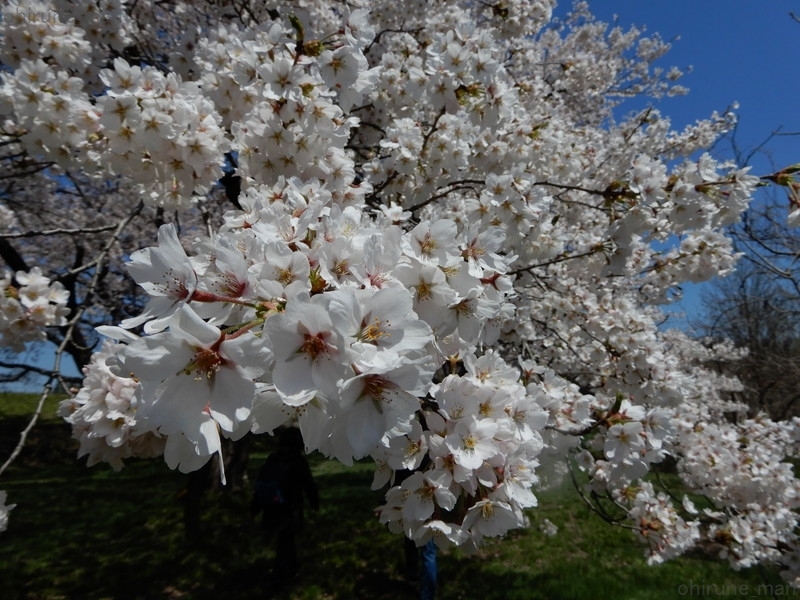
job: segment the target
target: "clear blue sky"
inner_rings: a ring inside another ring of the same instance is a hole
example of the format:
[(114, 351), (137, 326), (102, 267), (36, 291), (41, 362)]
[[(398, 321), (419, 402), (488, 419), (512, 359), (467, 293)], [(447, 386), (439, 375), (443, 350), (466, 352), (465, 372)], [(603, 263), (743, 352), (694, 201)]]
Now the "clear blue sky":
[[(656, 104), (663, 114), (670, 117), (674, 128), (678, 129), (738, 102), (739, 124), (736, 137), (738, 146), (746, 152), (761, 144), (773, 131), (800, 132), (800, 70), (797, 62), (800, 57), (800, 24), (789, 15), (790, 11), (800, 15), (800, 0), (588, 0), (591, 10), (599, 20), (610, 23), (616, 21), (625, 29), (634, 25), (650, 34), (657, 33), (673, 47), (659, 64), (667, 68), (674, 65), (687, 73), (680, 82), (691, 90), (687, 96), (663, 99)], [(800, 162), (800, 136), (775, 137), (751, 162), (754, 174), (765, 174), (787, 165)], [(686, 290), (682, 308), (690, 315), (697, 312), (701, 286), (692, 286)], [(713, 153), (719, 158), (731, 158), (730, 145), (720, 145)], [(563, 15), (573, 5), (569, 0), (559, 3), (556, 14)]]
[[(739, 136), (742, 147), (754, 146), (762, 141), (770, 132), (779, 127), (786, 131), (800, 131), (800, 83), (797, 60), (799, 56), (800, 24), (788, 16), (792, 10), (800, 15), (800, 0), (775, 0), (590, 0), (591, 11), (601, 20), (610, 23), (616, 18), (624, 28), (635, 25), (672, 42), (672, 49), (660, 64), (666, 67), (674, 65), (684, 70), (693, 69), (681, 80), (690, 90), (688, 96), (664, 99), (658, 104), (663, 113), (671, 117), (675, 126), (680, 127), (708, 115), (715, 110), (721, 111), (733, 102), (739, 102)], [(771, 142), (770, 148), (779, 164), (781, 156), (800, 163), (799, 141), (790, 137)], [(562, 14), (572, 3), (562, 1), (556, 12)], [(758, 165), (769, 167), (769, 161)]]

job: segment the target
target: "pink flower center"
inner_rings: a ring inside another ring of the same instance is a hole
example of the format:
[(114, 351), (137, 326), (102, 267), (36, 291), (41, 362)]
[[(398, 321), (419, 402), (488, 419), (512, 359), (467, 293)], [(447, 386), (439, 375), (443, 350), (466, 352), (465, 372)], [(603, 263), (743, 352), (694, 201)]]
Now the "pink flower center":
[(189, 364), (184, 368), (184, 373), (188, 375), (197, 372), (199, 378), (204, 377), (211, 380), (221, 366), (223, 366), (228, 362), (213, 348), (208, 349), (201, 349), (196, 352)]
[(384, 392), (392, 384), (383, 377), (379, 375), (369, 375), (364, 378), (364, 395), (370, 398), (374, 401), (379, 402), (384, 400)]
[(306, 354), (313, 360), (328, 352), (328, 347), (324, 339), (324, 334), (320, 333), (313, 335), (306, 333), (304, 336), (304, 341), (298, 352)]

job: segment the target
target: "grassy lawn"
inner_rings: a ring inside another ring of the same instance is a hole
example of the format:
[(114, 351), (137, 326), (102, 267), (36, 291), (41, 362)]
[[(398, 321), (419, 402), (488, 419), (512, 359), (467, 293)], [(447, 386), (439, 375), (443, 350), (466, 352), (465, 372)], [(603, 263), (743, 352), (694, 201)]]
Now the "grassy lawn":
[[(183, 522), (183, 500), (187, 477), (171, 471), (160, 461), (133, 461), (119, 473), (102, 466), (88, 468), (75, 460), (76, 445), (69, 439), (69, 428), (54, 417), (55, 404), (50, 402), (26, 449), (0, 482), (14, 508), (7, 531), (0, 535), (0, 599), (236, 599), (277, 597), (291, 599), (412, 599), (416, 596), (403, 579), (402, 542), (378, 523), (371, 511), (381, 503), (381, 494), (370, 491), (371, 467), (367, 463), (348, 468), (313, 455), (312, 466), (321, 494), (322, 510), (309, 516), (300, 544), (301, 573), (295, 585), (274, 596), (264, 577), (273, 553), (249, 513), (249, 492), (213, 492), (204, 496), (198, 534), (187, 539)], [(656, 567), (646, 566), (642, 549), (627, 531), (610, 527), (589, 512), (570, 488), (540, 494), (540, 508), (531, 512), (532, 528), (484, 545), (478, 554), (468, 557), (454, 551), (439, 556), (439, 599), (563, 599), (668, 600), (695, 595), (710, 597), (768, 597), (760, 584), (781, 584), (773, 570), (733, 572), (723, 563), (698, 557), (684, 558)], [(0, 397), (0, 450), (16, 443), (25, 401)], [(249, 468), (253, 475), (269, 450), (268, 437), (257, 441)], [(560, 527), (556, 537), (545, 537), (535, 525), (545, 517)]]

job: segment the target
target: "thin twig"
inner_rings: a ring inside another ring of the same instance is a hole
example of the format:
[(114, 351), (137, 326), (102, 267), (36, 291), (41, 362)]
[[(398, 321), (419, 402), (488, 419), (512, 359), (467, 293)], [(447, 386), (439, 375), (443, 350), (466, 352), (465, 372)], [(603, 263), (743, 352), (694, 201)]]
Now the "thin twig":
[(594, 248), (583, 253), (577, 254), (563, 255), (551, 260), (535, 264), (509, 272), (508, 275), (512, 276), (531, 271), (535, 269), (543, 267), (573, 259), (581, 258), (593, 255), (602, 250), (602, 246), (598, 248)]
[(27, 238), (44, 236), (63, 235), (79, 235), (91, 233), (99, 233), (114, 230), (118, 225), (109, 225), (100, 227), (88, 228), (65, 229), (61, 228), (48, 230), (32, 231), (9, 233), (0, 233), (0, 238), (12, 239), (13, 238)]
[(34, 412), (30, 420), (27, 425), (20, 434), (20, 439), (11, 454), (2, 466), (0, 466), (0, 476), (9, 467), (18, 456), (24, 446), (29, 434), (35, 425), (43, 409), (44, 404), (51, 391), (50, 381), (45, 385)]
[[(41, 413), (45, 402), (51, 392), (54, 379), (58, 381), (61, 386), (65, 391), (69, 391), (66, 379), (60, 375), (61, 361), (68, 345), (71, 341), (75, 330), (81, 318), (88, 308), (95, 290), (98, 286), (101, 275), (101, 269), (96, 269), (83, 300), (67, 325), (64, 336), (55, 353), (52, 367), (47, 381), (44, 385), (38, 404), (28, 424), (20, 434), (20, 439), (8, 458), (0, 469), (0, 476), (10, 466), (20, 453), (26, 442), (28, 435), (35, 425)], [(99, 265), (104, 261), (126, 227), (143, 209), (144, 205), (141, 201), (136, 208), (116, 226), (116, 230), (92, 264)]]

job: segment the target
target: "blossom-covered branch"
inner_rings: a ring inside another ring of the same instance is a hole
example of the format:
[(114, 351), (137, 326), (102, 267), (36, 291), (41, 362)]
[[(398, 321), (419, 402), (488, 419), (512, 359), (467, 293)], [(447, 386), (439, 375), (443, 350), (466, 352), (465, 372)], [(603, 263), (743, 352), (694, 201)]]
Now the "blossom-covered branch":
[[(240, 3), (231, 15), (212, 2), (41, 1), (4, 6), (1, 26), (3, 135), (26, 156), (53, 166), (33, 177), (48, 202), (82, 204), (85, 223), (48, 225), (26, 213), (23, 193), (2, 198), (1, 233), (23, 245), (14, 231), (103, 231), (141, 201), (144, 207), (104, 245), (77, 235), (74, 260), (46, 275), (36, 267), (6, 276), (4, 314), (3, 341), (25, 342), (7, 333), (14, 322), (33, 339), (54, 326), (107, 337), (84, 362), (85, 384), (60, 407), (90, 463), (162, 454), (170, 467), (192, 472), (223, 452), (223, 440), (299, 426), (307, 448), (347, 463), (372, 456), (376, 488), (389, 485), (380, 520), (415, 541), (474, 548), (484, 539), (523, 526), (549, 473), (571, 471), (590, 503), (613, 510), (646, 541), (652, 563), (675, 556), (703, 540), (712, 540), (735, 567), (767, 561), (782, 563), (790, 582), (798, 579), (798, 484), (785, 458), (796, 455), (796, 425), (743, 414), (723, 396), (738, 385), (702, 365), (712, 351), (679, 333), (663, 331), (663, 309), (687, 282), (703, 281), (733, 269), (737, 256), (726, 230), (746, 210), (760, 178), (702, 152), (732, 125), (731, 113), (715, 114), (678, 133), (655, 107), (615, 122), (613, 109), (627, 97), (684, 93), (678, 71), (652, 67), (669, 48), (660, 38), (596, 22), (582, 2), (565, 22), (553, 21), (551, 0), (509, 0), (502, 5), (446, 0), (431, 11), (426, 2), (306, 2), (301, 15), (291, 2)], [(647, 475), (669, 455), (685, 488), (708, 499), (703, 509), (658, 490)], [(52, 188), (68, 172), (76, 194)], [(397, 470), (415, 473), (394, 486)]]

